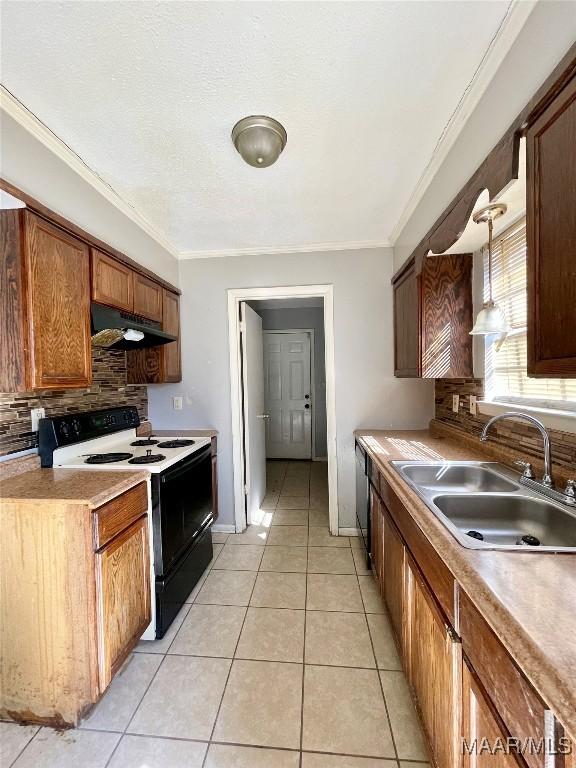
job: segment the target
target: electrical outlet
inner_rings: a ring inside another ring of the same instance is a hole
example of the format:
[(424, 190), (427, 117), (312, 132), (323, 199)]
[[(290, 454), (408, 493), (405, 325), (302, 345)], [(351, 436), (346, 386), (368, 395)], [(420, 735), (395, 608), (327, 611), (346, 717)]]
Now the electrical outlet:
[(452, 398), (452, 410), (455, 414), (459, 412), (460, 400), (459, 395), (453, 395)]
[(477, 397), (474, 395), (470, 395), (469, 400), (469, 411), (471, 415), (476, 415), (477, 413)]
[(32, 432), (38, 432), (38, 423), (40, 419), (45, 417), (45, 408), (37, 408), (31, 409), (30, 416), (31, 416)]
[(174, 396), (173, 399), (173, 409), (176, 410), (182, 410), (183, 408), (183, 397), (181, 396)]

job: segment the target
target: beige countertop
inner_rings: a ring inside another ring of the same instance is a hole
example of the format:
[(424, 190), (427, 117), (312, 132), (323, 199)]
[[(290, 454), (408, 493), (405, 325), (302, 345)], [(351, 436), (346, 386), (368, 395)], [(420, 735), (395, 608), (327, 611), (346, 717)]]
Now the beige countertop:
[(576, 739), (576, 555), (527, 552), (481, 551), (463, 548), (389, 463), (393, 460), (492, 460), (479, 448), (475, 449), (450, 437), (437, 436), (429, 431), (401, 431), (357, 430), (354, 435), (359, 438), (417, 524), (442, 558), (460, 585), (469, 596), (540, 695), (562, 723), (572, 738)]
[(66, 469), (35, 469), (4, 480), (0, 488), (0, 503), (29, 501), (39, 503), (55, 503), (72, 502), (86, 505), (92, 509), (100, 506), (131, 488), (148, 479), (150, 473), (146, 471), (98, 471)]

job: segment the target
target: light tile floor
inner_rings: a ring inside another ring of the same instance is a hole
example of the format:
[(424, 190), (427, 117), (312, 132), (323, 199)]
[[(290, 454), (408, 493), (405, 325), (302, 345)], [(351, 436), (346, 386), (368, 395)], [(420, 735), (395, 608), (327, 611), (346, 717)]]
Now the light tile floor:
[(330, 537), (328, 529), (328, 495), (325, 463), (275, 461), (268, 464), (268, 494), (263, 504), (262, 523), (241, 535), (214, 534), (214, 559), (165, 637), (158, 642), (141, 642), (96, 708), (77, 730), (64, 732), (0, 722), (0, 766), (62, 768), (348, 768), (424, 768), (427, 757), (385, 609), (356, 539)]

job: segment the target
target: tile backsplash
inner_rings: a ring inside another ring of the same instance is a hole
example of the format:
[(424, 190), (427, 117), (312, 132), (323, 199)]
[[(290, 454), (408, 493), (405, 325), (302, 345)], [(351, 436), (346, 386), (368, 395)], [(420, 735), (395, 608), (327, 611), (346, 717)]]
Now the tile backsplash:
[(128, 385), (126, 379), (126, 352), (94, 347), (92, 351), (93, 383), (88, 389), (58, 390), (40, 392), (0, 393), (0, 456), (31, 448), (36, 447), (37, 433), (31, 431), (30, 409), (44, 406), (47, 417), (82, 411), (87, 411), (116, 406), (131, 405), (137, 406), (140, 418), (147, 418), (148, 407), (147, 390), (146, 385)]
[[(484, 398), (483, 379), (435, 379), (435, 420), (450, 425), (470, 435), (479, 436), (484, 425), (491, 417), (479, 413), (472, 415), (469, 411), (470, 396), (474, 395), (479, 399)], [(517, 421), (506, 420), (495, 425), (490, 434), (490, 440), (507, 448), (517, 450), (520, 457), (528, 455), (535, 457), (542, 457), (542, 439), (537, 429), (528, 424)], [(553, 463), (571, 469), (576, 468), (576, 434), (553, 430), (549, 430), (552, 448)], [(460, 406), (457, 414), (452, 411), (452, 395), (460, 395)], [(511, 404), (510, 411), (515, 408)]]

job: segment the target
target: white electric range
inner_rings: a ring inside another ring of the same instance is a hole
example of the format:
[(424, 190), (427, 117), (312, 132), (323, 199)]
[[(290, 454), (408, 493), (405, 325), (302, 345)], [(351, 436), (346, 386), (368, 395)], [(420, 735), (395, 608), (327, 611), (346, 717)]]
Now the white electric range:
[(136, 432), (139, 420), (136, 408), (131, 406), (43, 419), (39, 425), (39, 451), (42, 466), (62, 469), (111, 470), (125, 471), (146, 470), (151, 473), (148, 482), (149, 504), (148, 514), (151, 548), (151, 583), (152, 621), (142, 639), (157, 639), (163, 636), (212, 558), (211, 526), (213, 522), (212, 456), (211, 438), (137, 437)]

